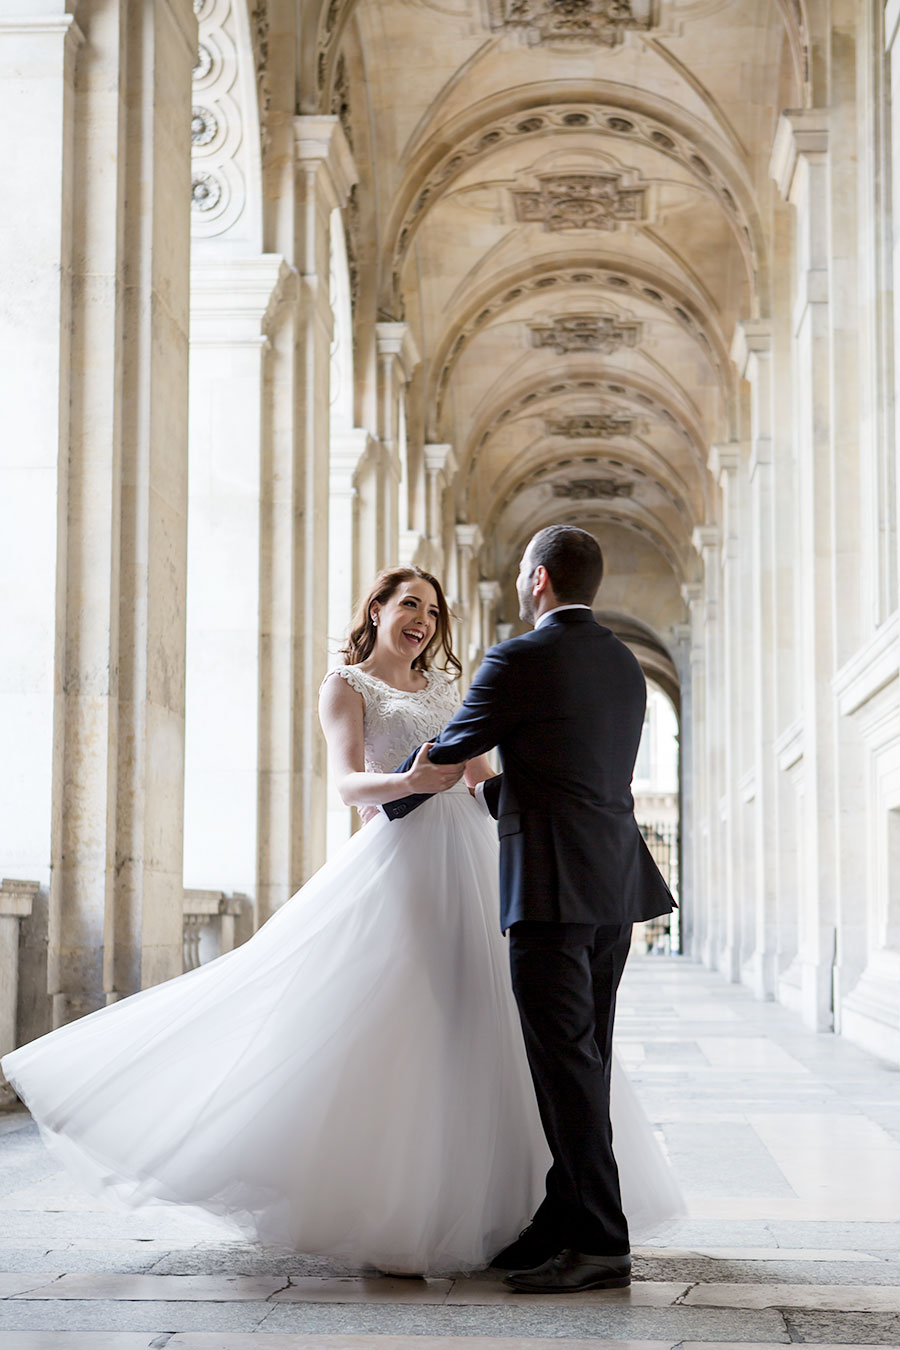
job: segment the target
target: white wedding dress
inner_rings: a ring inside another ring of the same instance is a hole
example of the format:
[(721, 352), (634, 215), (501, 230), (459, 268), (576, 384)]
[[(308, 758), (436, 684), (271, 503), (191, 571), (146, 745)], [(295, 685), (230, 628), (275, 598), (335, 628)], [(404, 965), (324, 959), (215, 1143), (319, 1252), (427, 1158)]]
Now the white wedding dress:
[[(506, 942), (498, 930), (497, 830), (462, 784), (394, 823), (380, 816), (354, 836), (248, 943), (217, 960), (65, 1026), (3, 1058), (2, 1070), (30, 1109), (48, 1146), (88, 1188), (134, 1206), (174, 1203), (220, 1216), (231, 1234), (395, 1271), (435, 1273), (479, 1269), (526, 1224), (541, 1198), (549, 1156), (541, 1130), (508, 976)], [(421, 692), (400, 692), (353, 666), (338, 673), (365, 697), (366, 769), (389, 771), (444, 725), (458, 701), (453, 685), (434, 672)], [(625, 1206), (636, 1236), (681, 1212), (677, 1187), (624, 1074), (616, 1072), (612, 1114)]]

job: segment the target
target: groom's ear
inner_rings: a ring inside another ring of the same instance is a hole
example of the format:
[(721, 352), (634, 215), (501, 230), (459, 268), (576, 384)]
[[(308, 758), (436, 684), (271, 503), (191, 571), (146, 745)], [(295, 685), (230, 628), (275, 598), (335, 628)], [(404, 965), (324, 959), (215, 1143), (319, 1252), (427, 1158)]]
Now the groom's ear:
[(543, 565), (538, 565), (535, 569), (532, 578), (532, 594), (539, 595), (545, 592), (549, 584), (549, 575), (546, 569)]

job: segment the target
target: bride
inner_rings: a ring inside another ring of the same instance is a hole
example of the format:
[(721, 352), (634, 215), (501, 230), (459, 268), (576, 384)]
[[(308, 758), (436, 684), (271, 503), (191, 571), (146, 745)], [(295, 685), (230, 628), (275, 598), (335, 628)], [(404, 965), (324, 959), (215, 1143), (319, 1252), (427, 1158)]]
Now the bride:
[[(497, 831), (469, 790), (492, 772), (486, 759), (455, 767), (430, 765), (425, 748), (406, 774), (390, 772), (416, 747), (435, 738), (458, 704), (448, 608), (438, 581), (412, 566), (381, 573), (357, 615), (341, 667), (323, 682), (319, 712), (342, 796), (372, 820), (245, 944), (219, 959), (71, 1023), (4, 1057), (1, 1068), (36, 1119), (47, 1147), (91, 1190), (132, 1206), (179, 1204), (219, 1216), (234, 1234), (396, 1272), (437, 1274), (481, 1268), (522, 1229), (541, 1199), (549, 1163), (508, 976), (505, 940), (498, 929)], [(612, 1098), (624, 1207), (635, 1235), (681, 1212), (677, 1187), (624, 1074), (615, 1072)], [(393, 824), (376, 807), (414, 792), (436, 793), (420, 810)]]

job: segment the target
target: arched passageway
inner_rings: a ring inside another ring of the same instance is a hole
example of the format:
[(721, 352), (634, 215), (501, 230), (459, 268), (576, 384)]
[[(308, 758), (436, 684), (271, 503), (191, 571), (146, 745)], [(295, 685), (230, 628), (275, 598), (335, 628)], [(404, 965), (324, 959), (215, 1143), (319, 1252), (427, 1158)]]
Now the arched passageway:
[[(900, 1060), (900, 942), (895, 910), (900, 709), (894, 335), (891, 61), (894, 38), (877, 6), (838, 10), (810, 0), (632, 3), (483, 0), (164, 0), (142, 28), (128, 8), (85, 2), (34, 24), (0, 18), (0, 128), (0, 169), (11, 200), (31, 198), (30, 166), (40, 162), (45, 190), (23, 226), (10, 226), (0, 324), (12, 435), (0, 496), (7, 645), (0, 852), (19, 987), (0, 1012), (0, 1047), (177, 971), (185, 923), (213, 918), (227, 944), (276, 909), (324, 858), (330, 813), (315, 696), (363, 580), (387, 560), (417, 561), (442, 575), (453, 603), (465, 673), (516, 623), (512, 578), (527, 538), (547, 522), (568, 519), (597, 533), (608, 561), (598, 605), (676, 708), (680, 726), (682, 947), (766, 997)], [(351, 827), (332, 802), (331, 830)]]

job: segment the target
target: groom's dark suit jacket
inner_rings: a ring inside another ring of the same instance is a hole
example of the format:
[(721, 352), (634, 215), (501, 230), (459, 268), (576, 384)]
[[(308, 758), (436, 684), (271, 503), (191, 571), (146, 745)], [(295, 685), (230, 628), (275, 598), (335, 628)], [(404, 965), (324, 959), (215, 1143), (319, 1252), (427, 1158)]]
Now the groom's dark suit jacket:
[[(647, 686), (635, 656), (586, 608), (555, 611), (537, 629), (493, 647), (486, 655), (460, 708), (440, 734), (429, 756), (434, 763), (458, 763), (498, 746), (504, 773), (486, 784), (485, 801), (498, 822), (500, 841), (501, 925), (504, 930), (521, 919), (608, 926), (647, 919), (672, 911), (673, 899), (637, 828), (630, 785), (643, 725)], [(416, 794), (383, 806), (391, 819), (404, 816), (428, 798)]]

